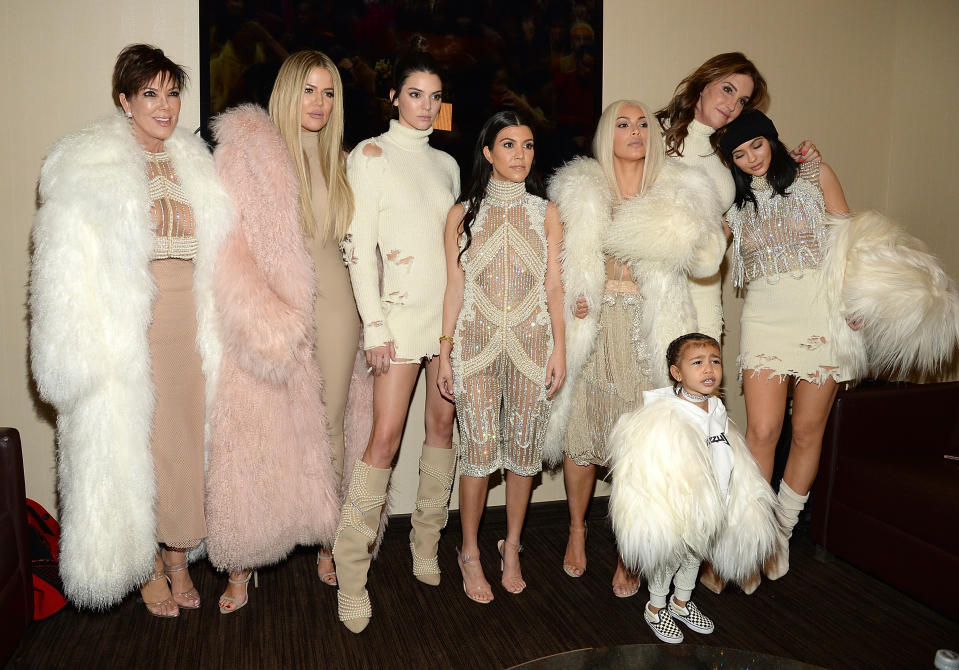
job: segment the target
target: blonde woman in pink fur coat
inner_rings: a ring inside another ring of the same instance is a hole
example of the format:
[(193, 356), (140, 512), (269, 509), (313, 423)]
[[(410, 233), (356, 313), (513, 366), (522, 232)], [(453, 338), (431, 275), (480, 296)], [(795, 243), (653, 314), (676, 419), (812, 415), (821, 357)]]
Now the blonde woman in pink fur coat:
[[(312, 81), (317, 69), (336, 71), (328, 58), (320, 63), (318, 52), (301, 52), (290, 57), (280, 70), (270, 101), (269, 115), (254, 105), (244, 105), (223, 114), (214, 121), (216, 169), (236, 206), (238, 220), (216, 267), (215, 290), (224, 346), (220, 383), (211, 421), (212, 440), (207, 490), (208, 551), (213, 566), (231, 572), (227, 588), (219, 602), (221, 613), (233, 613), (248, 603), (248, 583), (257, 567), (281, 561), (298, 544), (331, 546), (339, 513), (340, 489), (322, 394), (321, 366), (314, 357), (317, 327), (314, 321), (317, 281), (307, 240), (314, 237), (317, 213), (310, 205), (317, 181), (310, 182), (304, 143), (311, 141), (310, 110), (325, 109), (306, 102), (328, 95), (324, 82)], [(356, 349), (355, 339), (346, 356), (346, 375), (351, 376)], [(335, 380), (341, 393), (346, 394), (351, 381)], [(346, 402), (338, 416), (341, 434)], [(333, 178), (330, 192), (342, 194)]]

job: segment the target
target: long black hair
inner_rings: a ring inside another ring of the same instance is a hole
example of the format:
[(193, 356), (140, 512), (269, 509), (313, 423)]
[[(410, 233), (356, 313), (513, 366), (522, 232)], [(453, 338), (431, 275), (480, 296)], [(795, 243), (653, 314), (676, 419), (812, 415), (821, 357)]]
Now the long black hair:
[[(492, 175), (492, 164), (485, 158), (483, 148), (493, 149), (496, 138), (501, 130), (508, 127), (521, 126), (533, 127), (515, 110), (502, 110), (489, 117), (482, 128), (476, 142), (470, 179), (464, 186), (459, 200), (463, 203), (465, 213), (460, 225), (466, 236), (466, 242), (456, 259), (459, 261), (472, 242), (471, 224), (475, 221), (481, 202), (485, 195), (487, 185)], [(526, 189), (529, 193), (543, 197), (544, 193), (541, 185), (535, 176), (531, 164), (531, 169), (525, 180)]]
[(764, 137), (769, 142), (771, 151), (770, 163), (765, 176), (775, 195), (788, 196), (787, 188), (795, 181), (798, 174), (798, 165), (789, 154), (788, 150), (780, 140), (775, 125), (765, 114), (758, 110), (747, 110), (726, 127), (724, 135), (719, 141), (721, 153), (732, 174), (735, 186), (735, 205), (741, 210), (748, 201), (755, 207), (757, 203), (751, 186), (752, 176), (745, 173), (735, 163), (732, 156), (738, 147), (759, 137)]

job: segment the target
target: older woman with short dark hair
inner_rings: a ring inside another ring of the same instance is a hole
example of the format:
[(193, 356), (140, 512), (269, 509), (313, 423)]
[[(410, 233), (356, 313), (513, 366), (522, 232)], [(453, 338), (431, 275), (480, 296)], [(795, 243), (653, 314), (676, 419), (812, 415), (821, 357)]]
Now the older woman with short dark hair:
[(230, 221), (230, 203), (217, 179), (210, 154), (201, 139), (177, 128), (185, 71), (152, 45), (127, 46), (118, 56), (113, 75), (113, 99), (122, 112), (58, 140), (47, 157), (40, 178), (41, 205), (33, 229), (34, 253), (30, 287), (32, 368), (42, 397), (58, 410), (58, 478), (62, 531), (60, 568), (67, 597), (78, 606), (110, 607), (138, 586), (148, 612), (159, 617), (177, 617), (181, 609), (198, 609), (201, 601), (187, 570), (186, 551), (200, 544), (207, 534), (204, 516), (204, 441), (207, 401), (214, 390), (221, 346), (216, 331), (211, 287), (214, 262)]

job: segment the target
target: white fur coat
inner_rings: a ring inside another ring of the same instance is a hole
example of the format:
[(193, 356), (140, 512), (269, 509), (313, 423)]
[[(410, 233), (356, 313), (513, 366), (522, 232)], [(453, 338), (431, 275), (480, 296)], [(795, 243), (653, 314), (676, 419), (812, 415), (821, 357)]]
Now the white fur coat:
[[(60, 571), (68, 599), (80, 607), (105, 608), (115, 604), (150, 575), (157, 550), (154, 513), (155, 483), (150, 441), (154, 404), (148, 337), (155, 288), (149, 268), (153, 247), (146, 156), (123, 116), (115, 115), (59, 140), (50, 150), (40, 174), (40, 206), (33, 226), (33, 258), (30, 281), (31, 364), (41, 397), (57, 409), (59, 510), (61, 527)], [(207, 409), (215, 386), (221, 349), (213, 309), (211, 283), (214, 262), (229, 225), (231, 206), (216, 177), (211, 157), (203, 141), (180, 129), (164, 145), (194, 211), (199, 248), (195, 260), (194, 289), (198, 326), (197, 342), (206, 379)]]
[[(564, 229), (564, 250), (561, 258), (567, 317), (566, 333), (567, 379), (553, 401), (543, 458), (550, 464), (560, 463), (571, 401), (583, 367), (594, 349), (599, 329), (599, 315), (605, 283), (605, 253), (626, 262), (644, 298), (642, 330), (649, 354), (649, 365), (655, 387), (669, 384), (664, 352), (672, 338), (697, 330), (696, 315), (689, 293), (687, 277), (709, 277), (717, 272), (727, 245), (722, 232), (713, 222), (723, 213), (712, 183), (703, 169), (668, 159), (654, 185), (642, 196), (627, 199), (614, 208), (610, 186), (597, 160), (579, 157), (559, 169), (549, 183), (549, 196), (558, 206)], [(571, 316), (578, 297), (585, 296), (589, 312), (584, 320)]]
[[(955, 285), (923, 243), (877, 212), (866, 212), (853, 216), (831, 218), (821, 275), (822, 289), (829, 305), (830, 331), (834, 349), (843, 367), (857, 380), (870, 372), (898, 374), (933, 373), (955, 353), (959, 335), (959, 300)], [(859, 331), (850, 330), (845, 321), (846, 317), (861, 321), (863, 325)]]
[(771, 488), (762, 476), (735, 424), (727, 419), (726, 436), (732, 451), (733, 463), (728, 486), (729, 500), (723, 500), (703, 430), (679, 404), (687, 402), (671, 394), (646, 392), (643, 407), (620, 417), (609, 435), (609, 451), (613, 475), (610, 499), (610, 514), (619, 551), (627, 568), (652, 576), (661, 566), (677, 564), (687, 546), (696, 555), (710, 560), (717, 573), (726, 579), (740, 582), (753, 574), (776, 546), (778, 527), (774, 512), (776, 500)]

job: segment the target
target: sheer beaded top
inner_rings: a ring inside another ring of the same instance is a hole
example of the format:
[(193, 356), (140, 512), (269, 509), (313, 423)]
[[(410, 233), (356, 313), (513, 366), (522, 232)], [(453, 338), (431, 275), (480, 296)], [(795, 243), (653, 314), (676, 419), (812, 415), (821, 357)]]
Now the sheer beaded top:
[(151, 223), (154, 234), (154, 245), (153, 260), (172, 258), (192, 261), (197, 251), (197, 240), (195, 234), (195, 221), (192, 208), (176, 176), (169, 155), (164, 152), (155, 153), (147, 152), (147, 166), (150, 198), (152, 202), (150, 211)]
[(726, 215), (734, 237), (733, 282), (739, 288), (759, 277), (766, 277), (769, 282), (778, 274), (787, 273), (799, 279), (807, 269), (818, 268), (823, 258), (823, 246), (826, 233), (824, 200), (819, 184), (819, 172), (820, 162), (816, 161), (802, 166), (796, 180), (787, 189), (788, 197), (777, 196), (765, 177), (754, 177), (751, 184), (756, 200), (756, 206), (747, 202), (741, 209), (733, 206)]
[(549, 324), (544, 284), (547, 248), (543, 224), (547, 201), (527, 193), (524, 184), (491, 179), (472, 227), (472, 241), (462, 258), (466, 282), (461, 321), (481, 321), (485, 327), (476, 328), (463, 348), (464, 370), (467, 376), (489, 364), (488, 358), (503, 345), (522, 373), (540, 382), (541, 368), (551, 348), (551, 330), (544, 339), (533, 335)]

